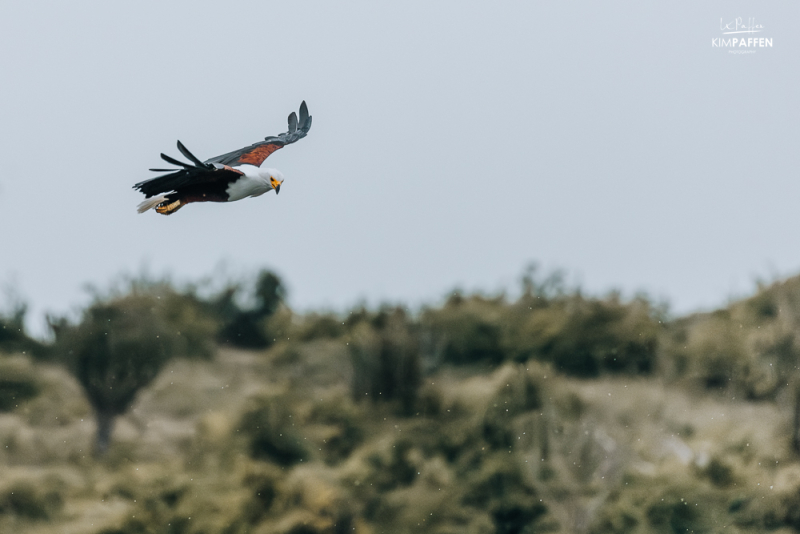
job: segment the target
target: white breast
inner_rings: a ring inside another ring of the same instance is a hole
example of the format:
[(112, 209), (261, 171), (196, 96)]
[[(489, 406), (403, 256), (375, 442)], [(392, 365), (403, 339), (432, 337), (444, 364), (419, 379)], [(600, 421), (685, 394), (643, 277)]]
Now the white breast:
[(226, 190), (229, 202), (238, 200), (252, 196), (258, 196), (265, 193), (271, 188), (269, 184), (255, 173), (247, 172), (251, 169), (246, 169), (243, 167), (251, 167), (257, 171), (256, 167), (248, 165), (244, 165), (237, 168), (246, 173), (237, 180), (231, 183)]

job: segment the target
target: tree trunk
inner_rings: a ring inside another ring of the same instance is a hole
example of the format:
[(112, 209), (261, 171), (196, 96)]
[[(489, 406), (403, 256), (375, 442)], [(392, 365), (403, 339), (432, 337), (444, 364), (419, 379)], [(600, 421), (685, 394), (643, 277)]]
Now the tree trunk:
[(96, 414), (97, 429), (94, 453), (95, 457), (101, 457), (105, 455), (109, 447), (111, 434), (113, 430), (115, 415), (109, 412), (97, 411)]

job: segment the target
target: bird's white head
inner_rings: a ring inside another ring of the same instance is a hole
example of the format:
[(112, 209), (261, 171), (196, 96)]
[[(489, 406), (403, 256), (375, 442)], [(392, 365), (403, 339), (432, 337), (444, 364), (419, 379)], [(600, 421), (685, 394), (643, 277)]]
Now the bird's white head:
[(281, 185), (284, 181), (284, 177), (282, 173), (276, 169), (271, 168), (259, 169), (259, 174), (276, 192), (277, 195), (280, 190)]

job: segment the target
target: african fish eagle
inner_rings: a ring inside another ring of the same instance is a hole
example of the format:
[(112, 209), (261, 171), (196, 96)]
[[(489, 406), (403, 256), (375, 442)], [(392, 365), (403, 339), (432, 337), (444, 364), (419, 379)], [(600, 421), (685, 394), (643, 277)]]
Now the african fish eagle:
[(311, 126), (312, 118), (309, 114), (305, 101), (300, 105), (299, 116), (293, 112), (288, 116), (288, 131), (279, 135), (266, 137), (264, 141), (201, 162), (178, 140), (177, 145), (179, 150), (192, 164), (185, 163), (162, 153), (161, 158), (171, 164), (176, 165), (181, 169), (149, 169), (155, 172), (169, 172), (167, 174), (137, 183), (132, 187), (145, 194), (146, 200), (138, 205), (138, 213), (154, 208), (159, 214), (170, 215), (185, 205), (194, 202), (230, 202), (249, 197), (256, 197), (274, 189), (277, 195), (284, 180), (282, 173), (274, 168), (260, 168), (266, 158), (275, 151), (306, 136)]

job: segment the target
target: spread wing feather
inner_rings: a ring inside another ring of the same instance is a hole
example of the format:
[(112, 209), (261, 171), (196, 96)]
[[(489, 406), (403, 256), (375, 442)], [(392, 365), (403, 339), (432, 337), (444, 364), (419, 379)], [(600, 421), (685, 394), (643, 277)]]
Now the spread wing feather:
[(300, 107), (299, 116), (293, 111), (288, 118), (288, 131), (279, 135), (266, 137), (264, 141), (207, 160), (203, 162), (196, 157), (178, 140), (177, 145), (178, 149), (192, 164), (186, 163), (162, 153), (160, 158), (181, 168), (177, 169), (149, 169), (155, 172), (168, 172), (168, 174), (137, 183), (133, 187), (145, 194), (147, 198), (159, 194), (178, 190), (180, 188), (207, 183), (223, 184), (232, 182), (244, 173), (230, 167), (245, 164), (260, 166), (271, 153), (306, 136), (311, 126), (312, 118), (308, 113), (307, 105), (304, 100)]
[(191, 161), (198, 167), (204, 167), (211, 168), (211, 165), (207, 165), (202, 162), (197, 158), (178, 140), (177, 145), (179, 150), (185, 157)]
[(183, 162), (182, 162), (174, 158), (163, 153), (161, 153), (160, 156), (163, 160), (174, 165), (180, 166), (185, 169), (189, 169), (193, 166)]
[[(305, 101), (303, 101), (300, 108), (300, 114), (299, 121), (301, 125), (305, 125), (309, 118), (308, 109), (306, 105)], [(306, 129), (306, 133), (310, 127), (310, 120), (307, 128)]]
[(260, 166), (269, 155), (286, 145), (291, 144), (306, 136), (310, 129), (312, 120), (308, 113), (307, 104), (303, 101), (300, 108), (300, 121), (295, 111), (288, 116), (288, 131), (279, 135), (266, 137), (264, 141), (209, 159), (204, 163), (217, 163), (232, 166), (247, 164)]

